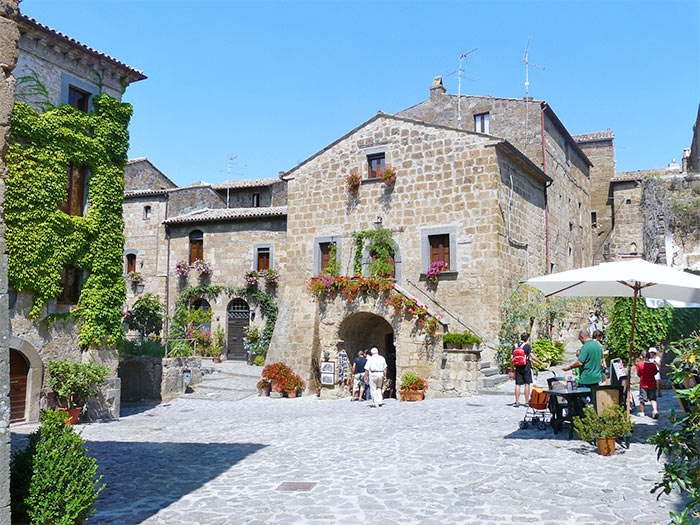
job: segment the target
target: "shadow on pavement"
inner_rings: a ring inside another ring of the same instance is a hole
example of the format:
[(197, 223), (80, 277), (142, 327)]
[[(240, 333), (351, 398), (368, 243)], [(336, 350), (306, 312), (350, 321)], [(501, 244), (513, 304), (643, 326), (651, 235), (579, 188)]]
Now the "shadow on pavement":
[(95, 507), (95, 516), (89, 521), (99, 523), (138, 523), (154, 515), (159, 511), (196, 490), (250, 455), (267, 446), (254, 443), (197, 443), (141, 442), (87, 441), (86, 446), (90, 455), (96, 458), (105, 488), (100, 494)]

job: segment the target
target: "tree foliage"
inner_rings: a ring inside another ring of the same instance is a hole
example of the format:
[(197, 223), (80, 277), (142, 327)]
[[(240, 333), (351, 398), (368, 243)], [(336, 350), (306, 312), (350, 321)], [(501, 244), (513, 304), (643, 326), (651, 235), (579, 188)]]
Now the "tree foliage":
[(160, 334), (163, 324), (164, 306), (160, 301), (159, 297), (151, 293), (147, 293), (138, 299), (130, 310), (125, 313), (124, 322), (128, 329), (138, 331), (141, 339), (150, 334)]

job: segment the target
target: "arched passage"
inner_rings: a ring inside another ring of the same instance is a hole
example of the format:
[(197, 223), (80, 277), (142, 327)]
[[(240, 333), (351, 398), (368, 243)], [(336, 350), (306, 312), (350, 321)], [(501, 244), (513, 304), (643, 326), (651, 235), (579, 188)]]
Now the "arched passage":
[(376, 346), (380, 354), (384, 356), (387, 362), (387, 376), (395, 385), (396, 377), (396, 349), (394, 343), (394, 330), (390, 323), (380, 316), (369, 312), (356, 312), (345, 318), (339, 328), (339, 339), (343, 340), (345, 349), (351, 364), (360, 350), (368, 350)]
[(43, 363), (38, 353), (31, 344), (24, 340), (16, 337), (11, 337), (9, 342), (10, 352), (10, 369), (11, 383), (10, 387), (11, 423), (23, 422), (27, 423), (39, 421), (39, 408), (40, 394), (43, 378)]
[(227, 307), (227, 359), (234, 359), (243, 360), (247, 357), (243, 342), (249, 322), (250, 316), (250, 309), (248, 303), (242, 299), (238, 298), (231, 301)]

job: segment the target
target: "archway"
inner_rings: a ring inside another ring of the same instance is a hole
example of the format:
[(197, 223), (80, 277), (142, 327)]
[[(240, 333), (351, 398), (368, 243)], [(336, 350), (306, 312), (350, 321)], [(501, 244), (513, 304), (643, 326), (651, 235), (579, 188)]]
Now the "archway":
[[(191, 309), (197, 309), (201, 310), (205, 312), (210, 312), (211, 308), (210, 303), (204, 299), (198, 297), (191, 305)], [(199, 327), (199, 329), (211, 332), (211, 321), (202, 323)]]
[(39, 420), (40, 410), (39, 404), (41, 387), (43, 380), (43, 372), (44, 366), (38, 353), (31, 344), (24, 340), (16, 337), (11, 337), (9, 341), (10, 373), (10, 391), (11, 423), (31, 423)]
[[(387, 376), (396, 386), (396, 350), (394, 342), (394, 331), (390, 323), (380, 316), (369, 312), (358, 312), (350, 315), (344, 319), (340, 326), (338, 334), (340, 339), (344, 341), (344, 347), (351, 365), (360, 350), (368, 350), (376, 346), (387, 362)], [(395, 387), (390, 394), (395, 398)]]
[(242, 299), (238, 298), (231, 301), (227, 307), (227, 359), (245, 360), (247, 357), (243, 342), (249, 322), (250, 316), (250, 311), (248, 303)]

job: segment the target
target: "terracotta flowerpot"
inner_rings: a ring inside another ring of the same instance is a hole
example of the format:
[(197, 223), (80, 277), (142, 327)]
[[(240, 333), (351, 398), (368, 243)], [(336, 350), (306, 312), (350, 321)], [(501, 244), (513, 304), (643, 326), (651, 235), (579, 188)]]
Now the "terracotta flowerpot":
[(259, 395), (262, 396), (270, 396), (270, 388), (260, 388), (259, 391)]
[(295, 398), (297, 397), (297, 393), (295, 389), (294, 391), (287, 391), (286, 394), (288, 398)]
[(219, 357), (214, 357), (213, 359), (213, 363), (221, 363), (221, 358)]
[(506, 371), (510, 380), (514, 380), (515, 378), (515, 369), (511, 368), (508, 368)]
[(70, 417), (66, 420), (66, 424), (70, 425), (74, 425), (78, 423), (78, 420), (83, 407), (77, 407), (69, 408), (59, 407), (58, 410), (61, 411), (67, 411)]
[(601, 455), (608, 456), (614, 455), (615, 451), (615, 438), (597, 438), (598, 453)]
[(401, 390), (401, 400), (410, 402), (423, 400), (424, 395), (424, 390)]
[(271, 379), (271, 391), (274, 392), (283, 392), (283, 390), (280, 381), (278, 380), (273, 379), (272, 381)]

